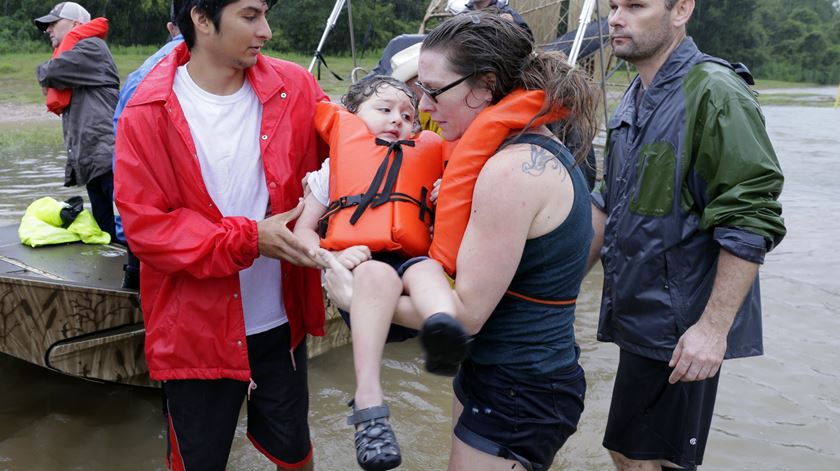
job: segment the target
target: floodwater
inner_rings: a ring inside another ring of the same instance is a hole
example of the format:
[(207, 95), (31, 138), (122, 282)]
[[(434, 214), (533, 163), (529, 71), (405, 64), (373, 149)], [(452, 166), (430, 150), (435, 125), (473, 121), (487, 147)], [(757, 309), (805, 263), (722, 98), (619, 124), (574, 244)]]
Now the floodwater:
[[(765, 326), (765, 356), (732, 361), (724, 364), (716, 411), (706, 455), (705, 470), (835, 470), (840, 468), (840, 305), (840, 182), (840, 110), (825, 108), (766, 107), (768, 128), (787, 177), (782, 201), (789, 234), (779, 248), (769, 255), (761, 271)], [(0, 470), (164, 470), (164, 427), (158, 392), (130, 387), (96, 384), (60, 375), (0, 354)], [(383, 367), (384, 389), (393, 414), (392, 421), (403, 447), (404, 471), (445, 470), (449, 444), (450, 381), (423, 373), (420, 350), (415, 341), (387, 346)], [(577, 330), (589, 387), (580, 428), (558, 455), (553, 469), (586, 470), (610, 469), (609, 459), (600, 444), (610, 396), (617, 348), (594, 341), (601, 278), (596, 271), (585, 282), (578, 306)], [(344, 347), (312, 360), (310, 368), (311, 422), (318, 470), (356, 470), (351, 428), (343, 423), (348, 410), (345, 404), (354, 389), (350, 348)], [(16, 223), (28, 202), (44, 194), (64, 198), (84, 191), (61, 188), (64, 155), (60, 147), (0, 149), (0, 224)], [(229, 470), (269, 470), (273, 467), (252, 448), (245, 437), (245, 421), (241, 419), (233, 447)]]

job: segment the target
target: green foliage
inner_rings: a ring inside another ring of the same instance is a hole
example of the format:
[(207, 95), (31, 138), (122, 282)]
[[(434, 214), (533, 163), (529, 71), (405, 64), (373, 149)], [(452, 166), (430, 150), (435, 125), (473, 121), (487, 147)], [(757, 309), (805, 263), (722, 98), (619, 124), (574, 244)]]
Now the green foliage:
[(695, 12), (688, 26), (688, 31), (703, 51), (734, 62), (743, 62), (751, 67), (764, 61), (766, 52), (762, 48), (766, 41), (766, 34), (758, 22), (756, 14), (757, 8), (765, 0), (742, 0), (738, 1), (700, 0), (696, 2)]
[[(358, 52), (383, 48), (392, 37), (405, 33), (416, 32), (425, 9), (424, 2), (407, 0), (395, 1), (356, 0), (351, 3), (353, 15), (353, 31)], [(270, 24), (274, 26), (274, 37), (269, 45), (273, 49), (278, 49), (310, 54), (314, 52), (320, 40), (335, 2), (320, 0), (279, 1), (269, 14)], [(346, 4), (325, 43), (322, 52), (332, 54), (345, 54), (350, 52), (350, 34)]]
[(4, 16), (0, 16), (0, 54), (7, 54), (15, 52), (49, 52), (50, 48), (48, 42), (44, 40), (34, 40), (30, 38), (28, 26), (12, 17)]
[(834, 0), (697, 0), (695, 14), (689, 26), (689, 31), (703, 51), (732, 61), (745, 62), (757, 76), (782, 80), (834, 84), (840, 81), (840, 62), (838, 56), (840, 45), (840, 5)]
[[(103, 16), (109, 19), (110, 27), (108, 42), (113, 45), (161, 45), (168, 36), (165, 27), (169, 12), (169, 0), (79, 0), (94, 17)], [(361, 50), (382, 48), (395, 35), (417, 31), (426, 7), (426, 1), (408, 0), (356, 0), (351, 2), (356, 43)], [(275, 50), (295, 51), (310, 54), (315, 50), (334, 4), (332, 0), (284, 0), (277, 2), (268, 16), (275, 36), (266, 47)], [(49, 51), (49, 44), (45, 37), (32, 23), (33, 19), (47, 13), (58, 0), (0, 0), (0, 53)], [(334, 54), (350, 53), (350, 45), (347, 9), (345, 5), (323, 51)]]

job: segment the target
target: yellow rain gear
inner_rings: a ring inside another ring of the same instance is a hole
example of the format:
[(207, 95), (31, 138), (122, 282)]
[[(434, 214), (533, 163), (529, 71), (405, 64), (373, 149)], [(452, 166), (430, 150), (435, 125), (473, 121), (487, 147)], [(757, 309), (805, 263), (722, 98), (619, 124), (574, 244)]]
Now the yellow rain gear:
[(110, 244), (110, 235), (100, 229), (92, 215), (88, 210), (82, 210), (69, 226), (64, 229), (60, 211), (69, 206), (50, 197), (43, 197), (30, 204), (22, 218), (18, 233), (23, 244), (33, 247), (81, 241), (88, 244)]

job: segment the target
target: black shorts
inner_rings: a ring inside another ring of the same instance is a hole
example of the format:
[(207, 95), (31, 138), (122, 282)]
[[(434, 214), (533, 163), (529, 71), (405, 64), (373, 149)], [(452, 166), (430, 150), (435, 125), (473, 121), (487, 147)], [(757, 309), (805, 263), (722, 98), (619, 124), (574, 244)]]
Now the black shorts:
[[(307, 360), (305, 340), (295, 349), (293, 366), (290, 353), (290, 331), (288, 323), (268, 331), (247, 336), (249, 361), (253, 380), (257, 387), (251, 390), (247, 406), (247, 435), (255, 447), (270, 460), (281, 467), (293, 469), (301, 466), (313, 458), (307, 417), (309, 406), (307, 382)], [(173, 470), (225, 470), (243, 401), (247, 396), (249, 383), (228, 379), (213, 380), (170, 380), (163, 383), (168, 419), (168, 444), (167, 461)]]
[(620, 357), (603, 444), (607, 449), (618, 452), (633, 460), (666, 460), (690, 470), (702, 464), (703, 457), (712, 418), (719, 377), (719, 373), (714, 377), (704, 381), (667, 383), (672, 370), (666, 362), (650, 359), (621, 350)]
[[(373, 254), (372, 259), (390, 265), (396, 270), (397, 274), (401, 277), (408, 268), (416, 263), (428, 259), (428, 257), (417, 257), (406, 259), (396, 254), (388, 252), (378, 253)], [(400, 342), (417, 337), (418, 330), (395, 324), (391, 324), (385, 343)], [(338, 311), (348, 328), (352, 328), (351, 323), (350, 314), (346, 311), (339, 309)]]
[(454, 392), (464, 409), (454, 429), (455, 436), (471, 447), (489, 454), (520, 462), (526, 469), (541, 470), (549, 469), (557, 452), (575, 431), (583, 409), (586, 385), (583, 369), (576, 363), (566, 370), (548, 377), (532, 378), (516, 378), (500, 367), (478, 365), (467, 359), (463, 364), (454, 380)]

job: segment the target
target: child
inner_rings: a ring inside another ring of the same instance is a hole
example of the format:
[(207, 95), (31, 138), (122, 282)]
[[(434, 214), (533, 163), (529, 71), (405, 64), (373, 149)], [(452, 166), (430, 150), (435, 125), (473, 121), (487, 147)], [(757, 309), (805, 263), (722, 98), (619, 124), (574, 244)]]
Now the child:
[[(404, 284), (401, 275), (410, 266), (425, 259), (430, 240), (429, 228), (432, 221), (430, 194), (443, 169), (442, 142), (436, 134), (424, 131), (415, 137), (417, 98), (406, 84), (391, 77), (373, 76), (354, 84), (342, 99), (346, 110), (330, 103), (321, 103), (316, 113), (316, 129), (330, 145), (332, 158), (307, 178), (311, 192), (306, 196), (303, 212), (296, 224), (295, 234), (307, 243), (334, 251), (336, 259), (353, 272), (353, 294), (349, 317), (352, 322), (353, 353), (357, 384), (349, 423), (355, 425), (357, 460), (363, 469), (391, 469), (402, 463), (399, 448), (388, 421), (389, 409), (384, 403), (380, 380), (380, 367), (385, 342), (398, 336), (401, 341), (417, 335), (416, 331), (391, 324), (400, 296), (407, 293), (425, 320), (420, 335), (427, 354), (426, 368), (433, 373), (453, 375), (467, 352), (468, 336), (459, 322), (450, 315), (455, 309), (451, 286), (440, 269), (414, 277), (414, 285)], [(423, 271), (425, 263), (412, 269)]]

